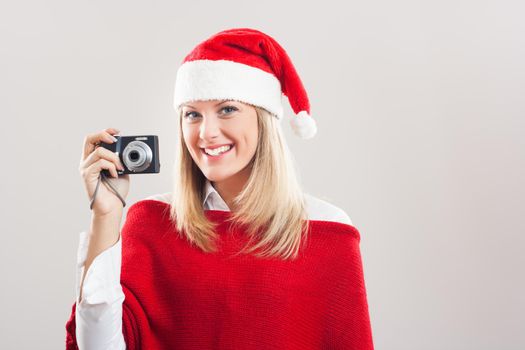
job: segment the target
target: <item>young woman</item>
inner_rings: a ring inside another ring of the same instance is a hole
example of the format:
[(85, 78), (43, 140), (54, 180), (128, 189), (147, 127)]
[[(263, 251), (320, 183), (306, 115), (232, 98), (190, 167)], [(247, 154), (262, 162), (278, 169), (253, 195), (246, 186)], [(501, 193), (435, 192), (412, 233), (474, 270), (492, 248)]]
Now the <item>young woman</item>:
[(283, 116), (281, 94), (286, 95), (296, 115), (291, 121), (294, 132), (302, 138), (311, 138), (316, 132), (305, 90), (286, 52), (273, 38), (255, 29), (237, 28), (219, 32), (198, 45), (185, 59), (177, 73), (174, 105), (178, 113), (178, 138), (173, 191), (148, 197), (130, 206), (121, 234), (120, 227), (124, 200), (129, 190), (129, 176), (118, 176), (116, 169), (122, 166), (114, 153), (96, 145), (102, 141), (109, 143), (118, 130), (110, 128), (86, 137), (80, 168), (88, 196), (92, 199), (103, 168), (109, 170), (116, 179), (107, 180), (112, 186), (100, 186), (92, 207), (93, 212), (90, 234), (82, 233), (78, 256), (77, 297), (67, 324), (66, 349), (373, 349), (372, 336), (359, 245), (360, 235), (343, 209), (303, 192), (295, 174), (293, 160), (282, 134), (281, 123)]

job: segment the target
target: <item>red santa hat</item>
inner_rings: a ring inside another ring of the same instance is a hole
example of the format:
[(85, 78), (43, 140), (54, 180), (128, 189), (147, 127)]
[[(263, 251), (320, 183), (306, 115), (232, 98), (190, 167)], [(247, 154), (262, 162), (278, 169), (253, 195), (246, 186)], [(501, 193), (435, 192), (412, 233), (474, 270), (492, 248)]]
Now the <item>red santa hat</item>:
[(177, 72), (174, 93), (174, 107), (178, 110), (183, 103), (199, 100), (231, 99), (262, 107), (279, 119), (283, 120), (282, 94), (286, 95), (292, 109), (296, 115), (289, 120), (295, 134), (304, 139), (312, 138), (317, 132), (316, 121), (310, 116), (310, 103), (304, 87), (286, 51), (270, 36), (257, 30), (248, 28), (234, 28), (217, 33), (196, 46), (184, 59)]

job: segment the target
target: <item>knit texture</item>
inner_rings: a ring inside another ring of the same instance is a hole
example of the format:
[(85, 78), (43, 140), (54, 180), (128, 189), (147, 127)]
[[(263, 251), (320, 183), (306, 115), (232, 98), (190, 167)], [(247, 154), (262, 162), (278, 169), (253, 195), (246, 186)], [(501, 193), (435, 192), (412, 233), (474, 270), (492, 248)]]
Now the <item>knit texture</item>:
[[(141, 200), (130, 207), (121, 233), (122, 245), (122, 262), (121, 283), (125, 296), (123, 304), (123, 334), (128, 349), (303, 349), (354, 349), (365, 350), (374, 349), (359, 245), (360, 235), (355, 226), (329, 221), (311, 220), (308, 237), (297, 259), (288, 261), (277, 258), (260, 258), (244, 254), (233, 256), (247, 241), (241, 227), (232, 227), (226, 220), (232, 212), (213, 210), (205, 211), (207, 217), (218, 224), (219, 248), (218, 253), (205, 253), (190, 244), (175, 231), (169, 220), (169, 204), (153, 200)], [(75, 334), (75, 302), (70, 317), (66, 324), (66, 350), (78, 349)]]

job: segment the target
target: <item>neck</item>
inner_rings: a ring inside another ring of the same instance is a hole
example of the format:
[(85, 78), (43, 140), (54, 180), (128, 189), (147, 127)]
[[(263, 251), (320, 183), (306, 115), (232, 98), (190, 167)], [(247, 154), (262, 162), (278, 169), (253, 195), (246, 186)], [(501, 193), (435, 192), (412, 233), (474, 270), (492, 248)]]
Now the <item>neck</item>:
[(213, 186), (227, 205), (230, 210), (233, 211), (235, 210), (233, 200), (243, 189), (247, 182), (251, 172), (251, 167), (247, 166), (236, 174), (224, 180), (212, 182)]

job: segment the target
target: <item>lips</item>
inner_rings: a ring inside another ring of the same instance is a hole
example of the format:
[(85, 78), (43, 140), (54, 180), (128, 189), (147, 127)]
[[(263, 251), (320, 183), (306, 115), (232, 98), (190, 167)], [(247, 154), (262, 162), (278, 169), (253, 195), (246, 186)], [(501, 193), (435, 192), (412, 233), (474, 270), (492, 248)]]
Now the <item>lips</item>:
[(204, 155), (210, 159), (215, 159), (220, 158), (224, 155), (230, 152), (235, 146), (235, 144), (221, 144), (223, 145), (219, 145), (212, 147), (214, 148), (205, 147), (209, 149), (215, 149), (224, 146), (229, 145), (231, 146), (229, 150), (220, 154), (216, 156), (212, 155), (206, 153), (204, 148), (201, 148), (201, 151), (203, 155)]
[(235, 144), (231, 143), (226, 143), (224, 144), (214, 145), (210, 146), (200, 147), (202, 149), (206, 148), (209, 149), (215, 149), (223, 146), (232, 145), (232, 146)]

